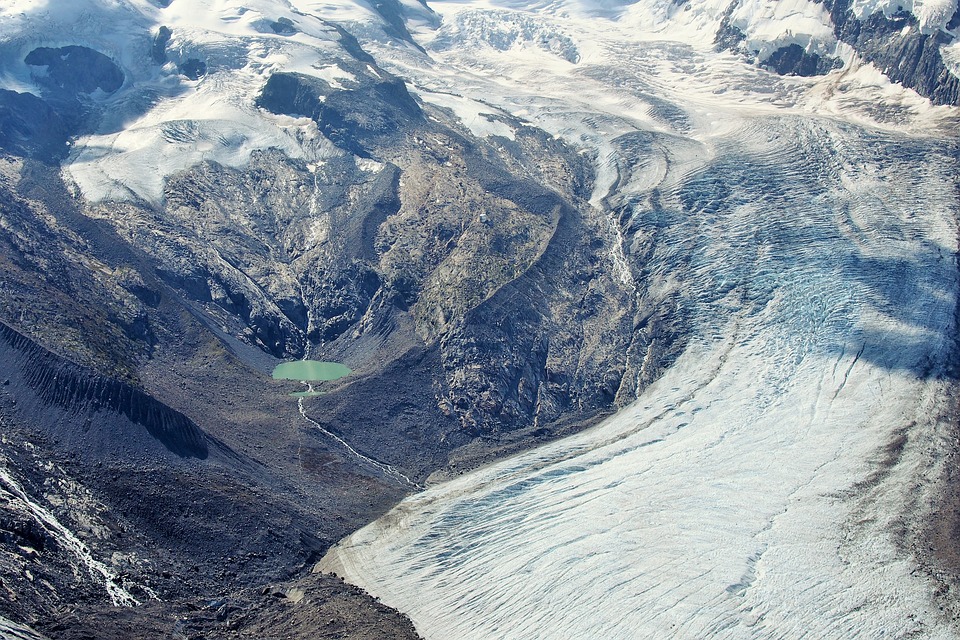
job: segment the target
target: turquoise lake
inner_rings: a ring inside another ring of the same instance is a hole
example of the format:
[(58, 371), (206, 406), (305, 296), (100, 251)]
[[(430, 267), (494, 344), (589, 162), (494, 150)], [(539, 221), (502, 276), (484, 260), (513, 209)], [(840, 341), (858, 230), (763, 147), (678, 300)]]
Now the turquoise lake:
[(276, 379), (281, 379), (311, 382), (336, 380), (352, 373), (351, 369), (340, 363), (309, 360), (301, 360), (281, 363), (273, 370), (272, 377)]

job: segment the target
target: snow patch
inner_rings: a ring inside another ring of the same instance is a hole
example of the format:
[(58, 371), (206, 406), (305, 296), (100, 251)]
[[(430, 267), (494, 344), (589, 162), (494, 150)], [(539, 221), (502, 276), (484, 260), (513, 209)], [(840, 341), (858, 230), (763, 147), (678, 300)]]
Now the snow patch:
[[(54, 6), (44, 2), (18, 0), (0, 9), (0, 87), (40, 95), (32, 75), (38, 72), (22, 63), (23, 57), (36, 46), (81, 45), (103, 53), (121, 65), (127, 79), (123, 89), (113, 96), (99, 96), (107, 114), (98, 133), (78, 139), (64, 172), (90, 201), (137, 198), (158, 203), (166, 178), (204, 160), (242, 167), (256, 148), (277, 147), (291, 157), (315, 160), (329, 152), (330, 146), (308, 122), (290, 123), (254, 108), (256, 96), (270, 74), (278, 70), (303, 73), (324, 79), (335, 88), (342, 88), (356, 78), (335, 62), (348, 56), (339, 45), (340, 35), (329, 20), (382, 25), (382, 18), (361, 0), (333, 3), (309, 0), (209, 0), (202, 2), (175, 2), (161, 9), (144, 0), (80, 0)], [(161, 67), (150, 56), (153, 40), (160, 24), (173, 31), (165, 50), (170, 62)], [(179, 76), (177, 66), (194, 58), (206, 64), (207, 72), (194, 82)], [(297, 28), (295, 33), (278, 34), (263, 26), (281, 18), (287, 19)]]
[(290, 157), (314, 160), (333, 152), (333, 145), (319, 134), (315, 124), (307, 118), (294, 118), (267, 113), (253, 106), (262, 82), (261, 68), (254, 64), (238, 70), (226, 70), (206, 76), (185, 93), (162, 99), (146, 112), (110, 132), (80, 137), (64, 169), (65, 173), (79, 188), (84, 197), (93, 202), (139, 198), (155, 203), (160, 202), (166, 178), (200, 162), (212, 161), (231, 167), (244, 167), (254, 149), (279, 148)]
[(782, 47), (797, 44), (808, 52), (823, 55), (832, 53), (836, 43), (831, 18), (822, 4), (804, 0), (789, 0), (773, 3), (762, 0), (740, 0), (731, 16), (731, 23), (745, 33), (748, 50), (757, 51), (761, 60), (768, 58), (773, 52)]
[(958, 40), (949, 45), (943, 45), (940, 50), (945, 64), (951, 73), (955, 76), (960, 77), (960, 40)]
[(421, 91), (417, 94), (423, 101), (452, 111), (466, 128), (476, 137), (500, 136), (514, 141), (515, 137), (514, 129), (503, 121), (504, 116), (496, 109), (475, 100), (452, 94), (433, 92)]

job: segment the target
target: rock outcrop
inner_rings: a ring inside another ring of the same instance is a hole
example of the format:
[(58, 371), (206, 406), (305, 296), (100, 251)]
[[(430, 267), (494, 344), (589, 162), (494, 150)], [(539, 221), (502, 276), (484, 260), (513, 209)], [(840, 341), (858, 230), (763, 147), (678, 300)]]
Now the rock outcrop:
[[(865, 60), (874, 64), (893, 81), (913, 89), (936, 104), (947, 105), (960, 105), (960, 79), (946, 67), (940, 47), (953, 41), (953, 37), (940, 29), (926, 33), (921, 30), (917, 20), (912, 14), (903, 12), (887, 17), (880, 11), (859, 20), (851, 11), (851, 0), (824, 0), (823, 4), (830, 12), (837, 38), (853, 47)], [(960, 25), (960, 7), (946, 27), (956, 30)]]

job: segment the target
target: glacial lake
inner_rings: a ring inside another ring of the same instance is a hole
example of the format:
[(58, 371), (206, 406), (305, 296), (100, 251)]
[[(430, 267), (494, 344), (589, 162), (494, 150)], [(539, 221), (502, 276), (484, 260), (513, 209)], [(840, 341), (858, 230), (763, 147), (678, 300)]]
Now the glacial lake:
[(309, 397), (321, 395), (322, 392), (314, 390), (310, 382), (320, 382), (336, 380), (352, 373), (351, 369), (340, 363), (309, 360), (302, 360), (282, 363), (273, 369), (272, 378), (280, 380), (294, 380), (309, 384), (308, 390), (289, 394), (294, 397)]

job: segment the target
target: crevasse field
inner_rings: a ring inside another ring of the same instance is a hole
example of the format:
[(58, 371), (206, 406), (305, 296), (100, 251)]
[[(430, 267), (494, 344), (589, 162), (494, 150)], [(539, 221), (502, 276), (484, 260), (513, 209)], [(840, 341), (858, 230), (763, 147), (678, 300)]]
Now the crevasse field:
[[(445, 26), (416, 34), (441, 65), (396, 62), (396, 72), (412, 79), (422, 100), (452, 108), (476, 135), (510, 135), (511, 117), (523, 118), (581, 147), (596, 160), (598, 180), (593, 204), (616, 211), (623, 236), (623, 281), (647, 307), (669, 300), (690, 331), (685, 353), (632, 404), (593, 429), (426, 489), (341, 543), (320, 563), (408, 614), (425, 638), (829, 638), (956, 637), (933, 599), (933, 586), (919, 569), (907, 531), (922, 529), (948, 444), (949, 373), (957, 289), (957, 120), (950, 108), (934, 108), (850, 57), (846, 69), (818, 79), (780, 78), (717, 52), (697, 32), (697, 14), (658, 23), (657, 6), (642, 2), (628, 10), (557, 2), (520, 12), (523, 2), (435, 2)], [(757, 32), (810, 33), (803, 2), (793, 14), (754, 20)]]

